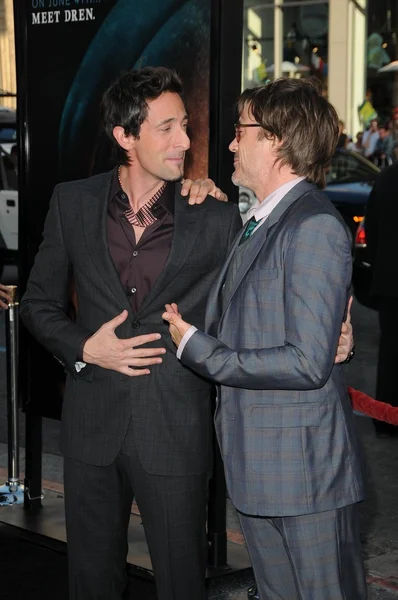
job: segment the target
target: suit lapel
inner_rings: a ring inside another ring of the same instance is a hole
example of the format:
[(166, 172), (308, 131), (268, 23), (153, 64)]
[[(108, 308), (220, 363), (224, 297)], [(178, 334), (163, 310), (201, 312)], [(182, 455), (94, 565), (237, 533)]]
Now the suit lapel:
[[(309, 183), (305, 179), (294, 186), (282, 199), (270, 214), (266, 221), (262, 224), (257, 232), (255, 231), (252, 238), (245, 247), (245, 252), (240, 266), (228, 295), (223, 302), (224, 308), (224, 315), (228, 306), (246, 274), (255, 260), (266, 241), (269, 241), (272, 229), (295, 201), (297, 200), (309, 190), (314, 189), (314, 185)], [(223, 270), (223, 282), (225, 279), (228, 268), (236, 248), (239, 244), (242, 234), (240, 234), (234, 243), (229, 256), (225, 267)]]
[(206, 204), (196, 205), (188, 205), (187, 198), (180, 196), (181, 184), (175, 184), (174, 213), (174, 228), (170, 252), (165, 267), (145, 299), (139, 313), (140, 316), (146, 312), (151, 305), (167, 287), (176, 276), (190, 255), (201, 229), (204, 225), (207, 211)]
[(225, 261), (222, 266), (218, 275), (210, 290), (207, 302), (205, 321), (205, 331), (210, 335), (216, 336), (218, 326), (222, 312), (222, 288), (232, 259), (236, 249), (239, 245), (244, 228), (244, 226), (241, 231), (239, 231), (231, 245), (230, 249)]
[(88, 251), (90, 256), (105, 284), (114, 296), (121, 309), (127, 309), (131, 315), (131, 307), (116, 270), (110, 255), (107, 237), (107, 208), (113, 171), (98, 177), (92, 185), (82, 202), (82, 214), (85, 239)]

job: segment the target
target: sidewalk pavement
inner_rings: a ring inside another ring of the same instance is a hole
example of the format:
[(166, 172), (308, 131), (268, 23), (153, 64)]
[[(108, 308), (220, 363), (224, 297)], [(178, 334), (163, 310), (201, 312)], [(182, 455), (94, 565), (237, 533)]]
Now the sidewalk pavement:
[[(375, 441), (372, 425), (369, 419), (358, 417), (358, 424), (364, 443), (368, 464), (370, 493), (368, 498), (361, 506), (361, 526), (366, 565), (369, 594), (369, 600), (398, 600), (398, 516), (397, 512), (398, 486), (397, 476), (398, 468), (398, 439), (384, 439)], [(49, 498), (63, 494), (62, 471), (62, 457), (52, 454), (43, 454), (43, 493)], [(253, 579), (251, 574), (247, 571), (219, 582), (224, 588), (222, 595), (217, 595), (215, 587), (211, 598), (238, 600), (247, 600), (246, 589)], [(237, 544), (244, 544), (243, 538), (235, 511), (229, 500), (227, 500), (227, 517), (228, 539)], [(7, 480), (7, 444), (0, 444), (0, 485)], [(21, 478), (24, 471), (24, 449), (20, 448)], [(137, 514), (138, 508), (133, 505), (132, 512)], [(0, 510), (7, 510), (7, 506)]]

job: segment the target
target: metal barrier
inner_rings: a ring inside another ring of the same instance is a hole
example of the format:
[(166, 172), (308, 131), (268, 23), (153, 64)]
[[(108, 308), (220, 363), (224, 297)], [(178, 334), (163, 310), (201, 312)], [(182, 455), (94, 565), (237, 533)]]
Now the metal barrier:
[(18, 381), (17, 377), (18, 371), (18, 302), (16, 301), (17, 291), (17, 286), (7, 286), (11, 298), (6, 315), (6, 345), (7, 367), (7, 411), (8, 433), (8, 478), (5, 484), (0, 487), (0, 506), (20, 504), (24, 503), (24, 486), (20, 483), (19, 470), (19, 435), (18, 402)]

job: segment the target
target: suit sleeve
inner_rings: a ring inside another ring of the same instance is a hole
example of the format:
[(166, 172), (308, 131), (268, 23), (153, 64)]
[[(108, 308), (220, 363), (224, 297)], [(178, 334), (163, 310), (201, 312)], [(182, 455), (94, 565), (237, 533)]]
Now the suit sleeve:
[(41, 344), (61, 362), (73, 377), (78, 377), (74, 366), (77, 359), (79, 349), (92, 332), (77, 325), (70, 320), (66, 314), (69, 302), (69, 282), (71, 270), (71, 264), (64, 241), (59, 206), (59, 189), (55, 188), (50, 204), (44, 227), (43, 238), (28, 281), (26, 291), (21, 301), (20, 310), (21, 318), (28, 329)]
[[(298, 225), (285, 253), (285, 298), (280, 298), (280, 302), (284, 303), (285, 341), (281, 347), (246, 349), (230, 348), (216, 339), (199, 331), (195, 332), (186, 344), (181, 356), (181, 361), (199, 374), (223, 385), (248, 389), (286, 389), (303, 390), (318, 389), (326, 383), (332, 370), (343, 317), (348, 299), (352, 268), (351, 248), (347, 234), (342, 224), (332, 215), (316, 215), (305, 220)], [(247, 318), (251, 327), (261, 327), (261, 323), (252, 322)]]

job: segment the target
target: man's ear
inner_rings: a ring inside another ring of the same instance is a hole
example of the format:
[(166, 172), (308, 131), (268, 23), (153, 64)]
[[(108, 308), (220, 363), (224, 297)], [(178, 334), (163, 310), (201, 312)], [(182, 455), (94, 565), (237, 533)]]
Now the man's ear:
[(282, 140), (278, 138), (275, 136), (273, 136), (270, 140), (273, 148), (277, 150), (282, 146)]
[(119, 126), (115, 126), (113, 130), (113, 135), (118, 144), (125, 150), (128, 151), (135, 147), (136, 139), (133, 135), (127, 135), (123, 127)]

